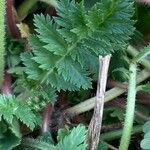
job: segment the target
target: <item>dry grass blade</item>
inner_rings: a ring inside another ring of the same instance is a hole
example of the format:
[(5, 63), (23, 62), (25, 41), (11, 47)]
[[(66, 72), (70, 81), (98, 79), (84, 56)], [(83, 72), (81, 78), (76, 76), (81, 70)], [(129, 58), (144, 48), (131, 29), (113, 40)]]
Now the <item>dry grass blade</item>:
[(103, 109), (104, 103), (104, 98), (106, 86), (107, 78), (108, 69), (110, 60), (110, 55), (108, 55), (104, 57), (100, 57), (99, 60), (100, 67), (99, 68), (99, 76), (97, 88), (96, 100), (95, 105), (94, 112), (93, 116), (89, 125), (88, 131), (88, 135), (87, 139), (88, 147), (89, 150), (96, 150), (99, 142), (100, 133), (102, 122)]

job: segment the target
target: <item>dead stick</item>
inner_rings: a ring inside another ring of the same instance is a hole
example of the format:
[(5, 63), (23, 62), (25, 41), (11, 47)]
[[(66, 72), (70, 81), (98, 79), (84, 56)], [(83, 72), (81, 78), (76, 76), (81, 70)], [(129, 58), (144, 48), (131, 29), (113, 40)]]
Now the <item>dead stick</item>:
[(88, 145), (88, 149), (91, 150), (96, 150), (98, 146), (100, 134), (102, 122), (103, 111), (104, 103), (104, 97), (106, 88), (107, 76), (109, 65), (110, 59), (110, 55), (108, 55), (104, 57), (99, 57), (99, 76), (97, 88), (96, 100), (95, 104), (94, 113), (89, 126), (88, 131), (87, 141)]

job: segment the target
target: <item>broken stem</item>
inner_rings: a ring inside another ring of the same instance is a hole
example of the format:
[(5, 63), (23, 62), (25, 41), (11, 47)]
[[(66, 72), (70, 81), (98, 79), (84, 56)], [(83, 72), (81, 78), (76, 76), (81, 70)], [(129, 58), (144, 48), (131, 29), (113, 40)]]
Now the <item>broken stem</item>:
[(94, 112), (93, 116), (89, 125), (88, 131), (88, 135), (87, 139), (88, 147), (89, 150), (96, 150), (99, 142), (100, 132), (101, 131), (102, 119), (103, 114), (104, 100), (105, 89), (106, 89), (107, 76), (109, 65), (110, 59), (110, 55), (108, 55), (102, 58), (100, 56), (99, 61), (99, 76), (97, 88), (96, 100), (95, 105)]

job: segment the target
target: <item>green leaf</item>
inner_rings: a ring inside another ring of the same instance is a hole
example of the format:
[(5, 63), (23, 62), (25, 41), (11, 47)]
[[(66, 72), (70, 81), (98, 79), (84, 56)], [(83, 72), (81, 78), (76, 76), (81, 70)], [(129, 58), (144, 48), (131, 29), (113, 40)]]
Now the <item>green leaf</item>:
[(140, 85), (137, 87), (137, 91), (139, 91), (150, 92), (150, 83), (146, 83), (148, 84)]
[(146, 149), (144, 150), (149, 150), (150, 148), (150, 121), (148, 121), (144, 124), (143, 129), (144, 135), (144, 139), (142, 140), (140, 144), (141, 148)]
[(122, 75), (122, 78), (127, 79), (129, 79), (129, 70), (126, 69), (126, 68), (120, 67), (122, 68), (117, 68), (113, 70), (113, 74), (115, 72), (119, 73), (119, 71)]
[(85, 0), (85, 7), (88, 9), (92, 7), (96, 2), (99, 2), (99, 0), (91, 0), (93, 1), (89, 0)]
[[(37, 117), (27, 105), (21, 101), (17, 100), (14, 96), (10, 95), (6, 96), (4, 95), (0, 95), (0, 119), (1, 121), (3, 116), (3, 118), (8, 124), (12, 125), (11, 128), (13, 127), (13, 122), (14, 117), (18, 118), (21, 121), (28, 127), (29, 127), (32, 131), (37, 124), (38, 124)], [(12, 130), (16, 133), (16, 129)]]
[(145, 123), (143, 127), (143, 132), (145, 133), (150, 132), (150, 121), (149, 121)]
[(17, 137), (9, 130), (3, 134), (3, 138), (0, 138), (0, 150), (11, 150), (17, 146), (21, 143), (21, 139)]
[(150, 45), (149, 45), (145, 47), (144, 48), (140, 53), (139, 51), (139, 53), (133, 60), (133, 62), (137, 62), (141, 60), (149, 54), (150, 54)]
[(38, 136), (37, 140), (49, 143), (53, 144), (54, 142), (52, 138), (52, 136), (50, 132), (46, 132), (42, 134), (43, 135)]
[(80, 125), (79, 125), (75, 128), (73, 128), (70, 134), (65, 136), (63, 140), (60, 141), (57, 146), (58, 150), (72, 150), (70, 149), (75, 150), (85, 150), (87, 145), (85, 144), (86, 136), (86, 132), (87, 132), (84, 126)]
[(58, 73), (59, 74), (61, 74), (65, 80), (66, 81), (68, 81), (69, 79), (70, 83), (74, 84), (78, 87), (82, 87), (83, 89), (87, 89), (85, 88), (90, 87), (91, 89), (91, 85), (90, 78), (87, 77), (86, 72), (85, 73), (77, 62), (76, 63), (72, 61), (74, 60), (67, 58), (65, 60), (59, 61), (61, 62), (57, 65)]
[(51, 18), (50, 16), (38, 15), (34, 15), (34, 22), (36, 34), (29, 37), (29, 43), (33, 50), (31, 54), (25, 54), (21, 55), (22, 60), (25, 66), (25, 72), (30, 80), (34, 81), (38, 84), (48, 84), (52, 87), (58, 90), (79, 90), (80, 88), (85, 89), (91, 88), (91, 79), (88, 75), (97, 73), (98, 59), (98, 55), (104, 55), (119, 51), (125, 48), (130, 37), (134, 30), (134, 26), (133, 28), (134, 21), (131, 19), (134, 12), (133, 3), (129, 0), (126, 1), (120, 0), (119, 1), (113, 0), (111, 2), (108, 0), (100, 1), (99, 3), (95, 3), (89, 11), (87, 11), (84, 5), (84, 1), (77, 3), (73, 0), (60, 0), (58, 3), (58, 7), (56, 7), (57, 17)]
[(16, 85), (14, 91), (18, 96), (17, 98), (22, 100), (23, 101), (33, 110), (37, 112), (41, 111), (48, 103), (50, 103), (54, 104), (56, 100), (56, 90), (49, 85), (45, 85), (37, 86), (38, 85), (34, 83), (36, 82), (30, 82), (30, 80), (26, 79), (26, 77), (25, 76), (22, 76), (16, 81)]
[[(127, 59), (126, 58), (126, 54), (124, 50), (120, 51), (116, 51), (112, 56), (110, 63), (111, 64), (109, 68), (109, 73), (112, 79), (119, 81), (128, 81), (129, 74), (128, 69), (129, 71), (129, 63)], [(122, 70), (117, 70), (120, 68)]]
[(70, 131), (69, 131), (68, 127), (64, 128), (58, 130), (57, 141), (59, 142), (64, 139), (65, 136), (69, 135)]
[(42, 141), (32, 139), (28, 138), (30, 139), (26, 139), (22, 141), (22, 145), (26, 147), (31, 147), (35, 149), (42, 150), (57, 150), (57, 149), (54, 145), (50, 144), (47, 143)]
[(16, 137), (21, 138), (22, 136), (20, 131), (20, 127), (17, 119), (15, 118), (13, 118), (12, 124), (9, 125), (9, 128)]
[(149, 150), (150, 148), (150, 135), (149, 138), (147, 138), (143, 140), (142, 139), (140, 146), (141, 144), (141, 148), (143, 148), (145, 150)]
[(11, 74), (15, 74), (19, 75), (23, 73), (24, 69), (23, 67), (13, 67), (9, 69), (8, 70), (7, 72)]
[(29, 127), (32, 131), (38, 123), (38, 121), (36, 117), (36, 116), (26, 104), (21, 105), (23, 106), (18, 107), (18, 108), (15, 114), (17, 118), (21, 121), (28, 127)]
[(115, 117), (117, 117), (121, 122), (124, 118), (124, 115), (125, 111), (121, 108), (115, 108), (114, 110), (110, 115), (110, 116)]
[[(44, 15), (35, 15), (34, 20), (34, 25), (35, 23), (37, 33), (40, 33), (37, 35), (41, 42), (43, 42), (47, 45), (43, 46), (43, 47), (57, 55), (62, 55), (62, 56), (67, 52), (66, 49), (67, 51), (67, 46), (66, 42), (56, 30), (57, 26), (56, 28), (54, 24), (52, 27), (52, 21), (54, 21), (50, 18), (51, 17), (47, 15), (45, 18)], [(43, 33), (43, 29), (45, 30)]]

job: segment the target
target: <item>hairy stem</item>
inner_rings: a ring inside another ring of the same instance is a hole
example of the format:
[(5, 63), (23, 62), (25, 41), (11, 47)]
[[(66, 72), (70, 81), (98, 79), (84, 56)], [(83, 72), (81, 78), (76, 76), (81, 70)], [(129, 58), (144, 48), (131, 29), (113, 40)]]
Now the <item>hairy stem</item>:
[(130, 76), (129, 80), (128, 91), (127, 104), (125, 120), (124, 125), (123, 131), (120, 144), (119, 149), (120, 150), (128, 150), (129, 143), (130, 141), (132, 128), (133, 126), (134, 116), (135, 106), (136, 90), (136, 65), (135, 63), (131, 63), (130, 66), (129, 70), (130, 72)]
[(0, 35), (1, 33), (0, 38), (0, 87), (2, 87), (3, 81), (4, 67), (4, 58), (5, 44), (5, 0), (0, 0)]
[[(85, 112), (90, 110), (94, 108), (95, 104), (95, 98), (97, 97), (93, 97), (89, 99), (74, 106), (65, 110), (66, 112), (71, 114), (73, 115), (77, 115)], [(127, 89), (117, 88), (119, 87), (115, 87), (105, 93), (105, 97), (104, 101), (106, 102), (110, 101), (115, 98), (119, 96), (125, 92), (126, 90)], [(141, 83), (142, 82), (148, 78), (150, 77), (150, 73), (146, 70), (144, 70), (140, 72), (137, 77), (137, 84)]]
[[(117, 139), (121, 137), (123, 129), (120, 129), (116, 130), (108, 132), (101, 134), (101, 140), (105, 141), (109, 141)], [(140, 125), (136, 125), (138, 126), (134, 126), (132, 131), (131, 134), (134, 134), (142, 132), (142, 126)]]

